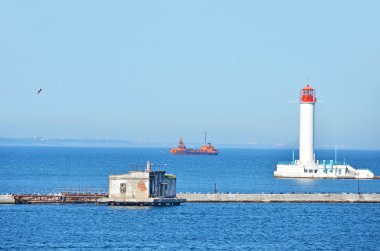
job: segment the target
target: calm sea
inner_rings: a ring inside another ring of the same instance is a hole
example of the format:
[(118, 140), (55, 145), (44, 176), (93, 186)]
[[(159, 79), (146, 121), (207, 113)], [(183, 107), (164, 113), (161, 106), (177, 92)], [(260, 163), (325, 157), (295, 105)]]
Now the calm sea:
[[(380, 204), (257, 204), (241, 203), (233, 204), (185, 204), (179, 207), (131, 208), (85, 205), (0, 205), (0, 249), (71, 249), (94, 250), (98, 249), (187, 250), (305, 250), (313, 249), (322, 250), (380, 250), (378, 243), (380, 236)], [(128, 172), (128, 164), (143, 164), (148, 160), (157, 163), (169, 164), (164, 168), (169, 172), (177, 175), (177, 192), (213, 192), (215, 182), (219, 192), (240, 193), (318, 192), (373, 193), (380, 193), (380, 180), (308, 180), (276, 179), (272, 177), (278, 160), (292, 160), (292, 150), (221, 149), (221, 154), (217, 156), (169, 156), (168, 149), (150, 148), (78, 148), (0, 147), (0, 193), (48, 193), (63, 189), (107, 189), (108, 175)], [(380, 151), (338, 151), (338, 160), (345, 161), (358, 168), (368, 168), (380, 176)], [(334, 151), (316, 151), (318, 159), (334, 159)]]

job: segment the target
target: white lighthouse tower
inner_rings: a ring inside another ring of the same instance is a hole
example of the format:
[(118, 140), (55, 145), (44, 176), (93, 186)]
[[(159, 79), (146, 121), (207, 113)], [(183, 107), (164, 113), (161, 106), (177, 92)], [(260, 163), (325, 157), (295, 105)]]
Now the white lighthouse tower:
[(314, 135), (315, 105), (317, 101), (314, 88), (313, 90), (308, 83), (307, 86), (300, 91), (300, 127), (299, 150), (299, 160), (285, 161), (280, 161), (277, 165), (276, 171), (274, 173), (274, 177), (289, 178), (360, 178), (369, 179), (374, 178), (374, 174), (370, 170), (356, 169), (344, 162), (339, 162), (332, 160), (325, 160), (319, 161), (315, 159), (314, 148)]
[(314, 155), (314, 116), (315, 104), (317, 100), (315, 96), (315, 90), (311, 88), (308, 84), (305, 88), (301, 89), (300, 94), (300, 131), (299, 154), (299, 159), (301, 163), (306, 164), (310, 164), (315, 163)]

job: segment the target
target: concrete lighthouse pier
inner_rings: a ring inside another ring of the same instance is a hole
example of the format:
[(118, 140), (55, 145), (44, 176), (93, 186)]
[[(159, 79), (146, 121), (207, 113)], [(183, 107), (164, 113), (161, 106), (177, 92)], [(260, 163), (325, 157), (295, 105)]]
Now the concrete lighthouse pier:
[(350, 165), (344, 162), (339, 162), (332, 160), (324, 160), (320, 161), (315, 159), (314, 147), (315, 105), (317, 103), (316, 92), (308, 83), (307, 86), (300, 91), (300, 126), (299, 149), (299, 160), (283, 161), (278, 162), (274, 176), (280, 178), (311, 178), (356, 179), (372, 179), (375, 177), (373, 172), (367, 169), (356, 169)]
[(380, 203), (380, 194), (360, 194), (344, 193), (340, 194), (336, 193), (304, 193), (306, 194), (299, 193), (273, 194), (263, 193), (261, 194), (177, 194), (178, 198), (185, 199), (187, 203)]

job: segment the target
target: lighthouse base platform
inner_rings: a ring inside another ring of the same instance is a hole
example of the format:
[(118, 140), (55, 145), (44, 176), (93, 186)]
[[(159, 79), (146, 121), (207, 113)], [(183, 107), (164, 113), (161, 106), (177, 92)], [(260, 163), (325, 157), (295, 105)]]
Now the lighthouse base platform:
[(356, 169), (346, 163), (342, 163), (331, 161), (328, 162), (324, 161), (321, 163), (317, 162), (304, 164), (297, 160), (298, 161), (279, 162), (276, 170), (274, 173), (274, 177), (281, 178), (320, 178), (343, 179), (371, 179), (375, 178), (374, 173), (367, 169)]

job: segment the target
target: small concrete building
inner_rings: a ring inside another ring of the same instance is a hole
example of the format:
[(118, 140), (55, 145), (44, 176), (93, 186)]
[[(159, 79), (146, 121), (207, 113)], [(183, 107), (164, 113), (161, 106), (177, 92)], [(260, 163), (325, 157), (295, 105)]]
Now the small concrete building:
[(152, 165), (148, 160), (145, 171), (130, 171), (126, 174), (114, 175), (109, 175), (109, 196), (98, 201), (100, 203), (107, 203), (110, 205), (178, 205), (185, 200), (176, 198), (176, 176), (172, 174), (167, 174), (166, 171), (160, 170), (154, 171), (150, 169)]

